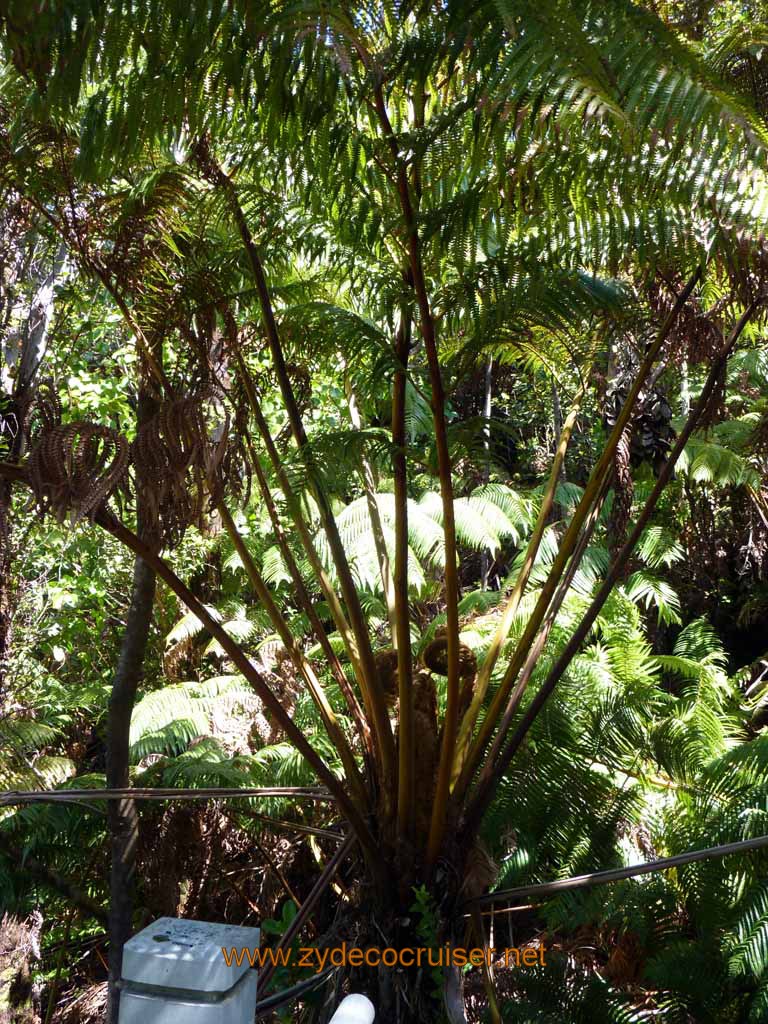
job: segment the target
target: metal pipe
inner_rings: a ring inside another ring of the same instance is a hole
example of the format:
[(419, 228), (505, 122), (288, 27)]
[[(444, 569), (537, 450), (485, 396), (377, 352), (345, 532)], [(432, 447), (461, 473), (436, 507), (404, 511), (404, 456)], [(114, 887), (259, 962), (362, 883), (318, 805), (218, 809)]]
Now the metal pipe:
[(128, 798), (135, 800), (191, 800), (249, 798), (267, 798), (278, 797), (307, 799), (334, 802), (334, 797), (325, 789), (310, 787), (214, 788), (191, 789), (175, 788), (134, 788), (13, 791), (0, 791), (0, 806), (40, 802), (73, 802), (87, 800), (117, 800)]

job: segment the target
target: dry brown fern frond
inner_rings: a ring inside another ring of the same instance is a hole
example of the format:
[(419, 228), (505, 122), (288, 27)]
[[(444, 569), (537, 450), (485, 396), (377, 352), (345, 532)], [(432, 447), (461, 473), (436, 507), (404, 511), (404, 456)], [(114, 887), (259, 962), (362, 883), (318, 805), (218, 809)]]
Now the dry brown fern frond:
[(60, 399), (54, 383), (49, 378), (40, 382), (34, 404), (34, 410), (35, 418), (38, 422), (38, 435), (53, 429), (61, 424), (62, 416), (62, 409)]
[(712, 393), (705, 409), (699, 421), (699, 429), (704, 430), (727, 418), (726, 398), (727, 386), (727, 370), (723, 366), (717, 376)]
[(130, 445), (123, 436), (106, 426), (84, 422), (51, 425), (51, 410), (49, 406), (27, 462), (28, 478), (41, 514), (51, 513), (61, 523), (69, 516), (73, 524), (84, 518), (93, 519), (100, 508), (124, 485), (130, 460)]
[(499, 866), (490, 854), (482, 839), (478, 838), (470, 850), (466, 861), (464, 878), (461, 885), (460, 894), (466, 899), (472, 899), (478, 897), (495, 884), (499, 876)]
[(221, 500), (228, 484), (238, 485), (237, 467), (229, 441), (230, 417), (224, 405), (222, 392), (214, 387), (205, 387), (189, 397), (166, 402), (152, 419), (140, 428), (132, 448), (139, 490), (150, 532), (163, 544), (176, 544), (190, 525), (202, 526), (207, 512)]
[[(678, 366), (685, 360), (693, 365), (706, 363), (716, 355), (722, 343), (722, 335), (718, 325), (722, 310), (720, 304), (709, 310), (704, 310), (696, 297), (692, 296), (689, 302), (680, 310), (669, 334), (668, 357), (671, 363)], [(676, 275), (671, 282), (660, 280), (653, 282), (649, 287), (648, 296), (650, 305), (658, 319), (663, 322), (671, 312), (684, 282)]]

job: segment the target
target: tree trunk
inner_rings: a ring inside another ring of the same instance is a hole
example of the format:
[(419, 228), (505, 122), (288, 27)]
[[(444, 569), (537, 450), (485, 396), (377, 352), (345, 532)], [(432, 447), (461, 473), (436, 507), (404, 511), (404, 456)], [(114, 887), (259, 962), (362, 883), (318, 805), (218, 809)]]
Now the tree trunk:
[[(24, 453), (24, 423), (38, 373), (44, 356), (49, 327), (53, 314), (56, 285), (67, 276), (66, 247), (60, 244), (51, 265), (46, 268), (44, 260), (37, 264), (32, 276), (37, 288), (20, 332), (20, 340), (17, 350), (5, 349), (0, 367), (0, 397), (7, 386), (16, 416), (16, 433), (12, 438), (7, 458), (11, 461), (18, 461)], [(14, 605), (11, 578), (12, 563), (10, 509), (12, 494), (11, 483), (4, 479), (0, 484), (0, 696), (4, 689), (4, 678), (10, 649), (12, 620)]]
[[(133, 592), (117, 669), (110, 699), (108, 745), (106, 749), (106, 783), (111, 788), (128, 786), (128, 743), (134, 702), (142, 668), (155, 600), (155, 572), (140, 558), (136, 558), (133, 569)], [(108, 1018), (109, 1024), (117, 1024), (120, 995), (117, 986), (123, 962), (123, 946), (131, 933), (133, 909), (133, 883), (138, 835), (138, 818), (135, 801), (126, 799), (109, 801), (112, 866), (110, 877), (110, 991)]]
[[(129, 786), (129, 731), (137, 687), (140, 680), (152, 616), (155, 590), (155, 573), (137, 556), (134, 566), (132, 598), (108, 709), (107, 784), (111, 789)], [(118, 1016), (119, 992), (116, 985), (121, 973), (123, 944), (131, 935), (136, 846), (138, 837), (138, 815), (135, 802), (130, 799), (108, 801), (111, 859), (109, 927), (109, 981), (108, 1024), (116, 1024)]]
[[(135, 558), (131, 601), (108, 707), (108, 723), (106, 776), (108, 788), (124, 788), (129, 786), (129, 742), (131, 719), (137, 690), (142, 674), (152, 617), (156, 585), (156, 573), (140, 556)], [(110, 877), (109, 940), (109, 972), (107, 1024), (117, 1024), (119, 1007), (119, 991), (117, 983), (121, 975), (123, 945), (131, 935), (132, 924), (135, 864), (139, 820), (135, 800), (126, 799), (108, 801), (111, 863)], [(140, 426), (156, 413), (157, 403), (143, 385), (140, 389), (137, 421)], [(139, 535), (145, 534), (142, 508), (138, 503), (137, 511)]]

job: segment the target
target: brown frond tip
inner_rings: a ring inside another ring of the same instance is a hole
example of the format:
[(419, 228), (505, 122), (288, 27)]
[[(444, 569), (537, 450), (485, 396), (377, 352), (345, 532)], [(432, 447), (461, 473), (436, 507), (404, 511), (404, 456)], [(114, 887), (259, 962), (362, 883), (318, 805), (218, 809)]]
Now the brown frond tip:
[(725, 419), (727, 415), (726, 402), (727, 378), (726, 369), (724, 366), (718, 374), (710, 399), (699, 421), (699, 428), (704, 430)]
[(226, 177), (212, 156), (210, 144), (210, 138), (207, 133), (198, 137), (191, 149), (191, 155), (204, 178), (216, 186), (226, 182)]
[[(696, 296), (692, 296), (688, 303), (680, 310), (670, 333), (669, 360), (678, 367), (684, 360), (695, 365), (709, 362), (716, 354), (722, 343), (722, 336), (719, 326), (719, 319), (722, 313), (722, 303), (705, 312)], [(678, 293), (682, 287), (682, 280), (676, 275), (672, 283), (661, 280), (650, 283), (648, 291), (649, 303), (658, 318), (663, 321), (674, 307)]]
[(28, 478), (41, 515), (50, 513), (61, 523), (69, 516), (73, 524), (85, 518), (92, 520), (100, 508), (125, 484), (130, 460), (130, 445), (124, 437), (108, 427), (85, 422), (54, 423), (55, 409), (49, 405), (42, 414), (43, 423), (28, 459)]
[(242, 483), (243, 460), (236, 458), (236, 449), (229, 445), (230, 418), (223, 401), (223, 392), (209, 385), (186, 398), (165, 402), (154, 417), (140, 428), (133, 445), (133, 459), (136, 470), (137, 487), (143, 506), (149, 535), (162, 545), (178, 543), (190, 525), (203, 526), (207, 513), (222, 499), (227, 488), (239, 490)]
[(35, 418), (39, 423), (39, 433), (49, 431), (61, 424), (62, 416), (62, 410), (60, 400), (55, 385), (52, 380), (46, 379), (40, 382), (34, 404), (34, 412)]

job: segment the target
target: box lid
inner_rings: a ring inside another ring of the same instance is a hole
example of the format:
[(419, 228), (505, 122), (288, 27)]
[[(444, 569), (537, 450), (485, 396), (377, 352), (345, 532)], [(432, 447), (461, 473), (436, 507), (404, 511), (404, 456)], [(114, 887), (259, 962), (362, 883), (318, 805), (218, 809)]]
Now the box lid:
[[(259, 947), (260, 929), (165, 917), (157, 920), (128, 941), (123, 950), (122, 976), (124, 980), (150, 985), (204, 992), (227, 992), (251, 966), (247, 953)], [(229, 966), (221, 949), (225, 948), (231, 961)], [(237, 956), (244, 950), (240, 964), (237, 966)], [(237, 955), (232, 958), (231, 950)]]

